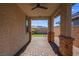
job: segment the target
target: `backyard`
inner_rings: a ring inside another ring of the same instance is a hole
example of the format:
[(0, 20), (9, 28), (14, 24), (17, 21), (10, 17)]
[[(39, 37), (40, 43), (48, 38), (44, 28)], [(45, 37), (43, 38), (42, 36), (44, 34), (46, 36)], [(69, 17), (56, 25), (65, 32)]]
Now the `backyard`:
[(39, 34), (35, 33), (31, 35), (33, 36), (31, 37), (47, 37), (47, 34), (43, 34), (37, 33)]

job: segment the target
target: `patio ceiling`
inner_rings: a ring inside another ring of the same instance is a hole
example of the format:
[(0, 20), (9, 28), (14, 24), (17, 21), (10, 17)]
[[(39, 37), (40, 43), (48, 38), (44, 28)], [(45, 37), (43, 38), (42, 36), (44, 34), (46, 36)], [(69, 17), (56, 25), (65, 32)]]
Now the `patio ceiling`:
[(23, 3), (18, 3), (18, 5), (26, 14), (27, 15), (30, 17), (39, 17), (43, 16), (41, 17), (45, 16), (43, 17), (51, 16), (52, 13), (55, 12), (55, 11), (59, 5), (58, 3), (41, 3), (42, 6), (48, 7), (48, 9), (44, 10), (46, 9), (42, 9), (38, 8), (34, 10), (31, 9), (37, 5), (34, 3), (25, 3), (21, 4)]

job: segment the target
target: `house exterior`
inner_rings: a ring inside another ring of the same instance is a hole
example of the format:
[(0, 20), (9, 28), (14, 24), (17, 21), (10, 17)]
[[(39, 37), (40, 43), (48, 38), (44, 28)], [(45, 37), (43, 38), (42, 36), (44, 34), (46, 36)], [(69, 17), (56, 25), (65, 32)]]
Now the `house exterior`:
[(78, 12), (74, 14), (72, 16), (72, 26), (79, 26), (79, 12)]

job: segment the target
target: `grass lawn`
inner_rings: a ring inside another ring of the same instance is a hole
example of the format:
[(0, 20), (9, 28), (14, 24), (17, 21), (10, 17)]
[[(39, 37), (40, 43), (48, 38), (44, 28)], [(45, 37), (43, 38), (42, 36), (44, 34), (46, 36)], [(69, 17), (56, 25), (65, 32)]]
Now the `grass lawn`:
[(32, 34), (32, 37), (47, 37), (47, 34)]

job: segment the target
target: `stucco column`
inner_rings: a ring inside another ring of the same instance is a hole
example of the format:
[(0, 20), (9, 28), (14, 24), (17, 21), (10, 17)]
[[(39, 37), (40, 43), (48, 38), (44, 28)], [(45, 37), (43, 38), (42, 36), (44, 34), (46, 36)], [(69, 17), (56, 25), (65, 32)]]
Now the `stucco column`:
[(59, 49), (61, 54), (64, 55), (68, 56), (69, 55), (73, 55), (73, 38), (71, 36), (71, 4), (62, 4), (61, 9), (61, 18), (60, 31), (60, 36), (59, 37), (60, 41), (60, 45)]
[(51, 42), (54, 42), (54, 17), (51, 17)]
[(52, 17), (49, 17), (48, 24), (48, 42), (53, 42), (54, 40), (54, 31), (53, 28), (54, 30), (53, 25), (53, 21)]
[(49, 17), (48, 22), (48, 42), (51, 42), (51, 17)]
[(29, 38), (29, 42), (31, 42), (31, 41), (32, 37), (31, 39), (32, 35), (31, 26), (31, 18), (29, 16), (28, 21), (28, 30)]

